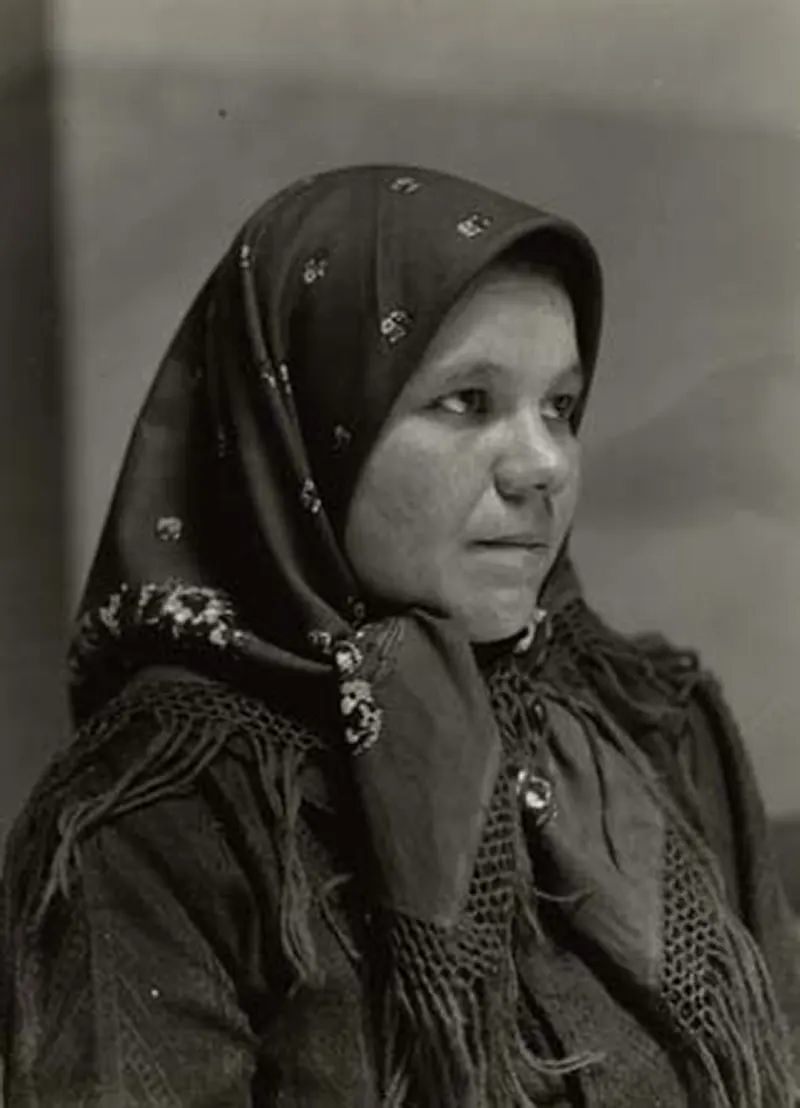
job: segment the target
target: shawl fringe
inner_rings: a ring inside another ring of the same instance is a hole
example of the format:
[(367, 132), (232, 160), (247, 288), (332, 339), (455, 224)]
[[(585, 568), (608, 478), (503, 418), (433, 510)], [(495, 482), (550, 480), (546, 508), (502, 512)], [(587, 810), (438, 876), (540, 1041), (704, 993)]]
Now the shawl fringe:
[[(76, 735), (76, 748), (96, 737), (105, 746), (133, 726), (147, 728), (151, 735), (141, 753), (110, 787), (68, 804), (61, 809), (56, 821), (56, 838), (34, 917), (34, 926), (40, 926), (57, 897), (68, 898), (73, 880), (81, 865), (81, 844), (99, 826), (159, 801), (183, 795), (234, 738), (243, 738), (255, 762), (258, 787), (274, 819), (280, 869), (280, 935), (282, 951), (295, 976), (295, 987), (320, 982), (320, 972), (310, 919), (316, 896), (300, 850), (299, 831), (303, 791), (301, 785), (309, 743), (276, 736), (274, 723), (282, 718), (260, 706), (256, 714), (230, 712), (206, 714), (209, 685), (185, 681), (160, 681), (148, 686), (147, 697), (152, 703), (141, 706), (137, 692), (124, 692), (106, 707), (98, 720), (90, 719)], [(224, 694), (230, 708), (230, 694)]]
[[(713, 1108), (790, 1108), (800, 1100), (800, 1089), (794, 1080), (789, 1033), (764, 956), (753, 934), (727, 908), (723, 880), (717, 863), (700, 832), (674, 799), (647, 780), (648, 790), (666, 813), (669, 827), (665, 863), (665, 930), (667, 943), (662, 966), (661, 996), (655, 998), (655, 1014), (676, 1034), (686, 1050), (699, 1094)], [(663, 741), (679, 742), (686, 730), (689, 700), (695, 689), (710, 682), (694, 652), (675, 649), (658, 635), (623, 636), (607, 626), (582, 600), (573, 601), (557, 618), (557, 637), (568, 652), (560, 660), (572, 670), (574, 688), (596, 706), (588, 712), (602, 723), (603, 717), (619, 720), (626, 735), (641, 736), (644, 750), (653, 734)], [(679, 962), (685, 965), (684, 981), (669, 983)], [(692, 918), (688, 906), (692, 901), (702, 907)], [(697, 806), (697, 797), (685, 796), (689, 809)], [(675, 941), (669, 946), (670, 930)]]

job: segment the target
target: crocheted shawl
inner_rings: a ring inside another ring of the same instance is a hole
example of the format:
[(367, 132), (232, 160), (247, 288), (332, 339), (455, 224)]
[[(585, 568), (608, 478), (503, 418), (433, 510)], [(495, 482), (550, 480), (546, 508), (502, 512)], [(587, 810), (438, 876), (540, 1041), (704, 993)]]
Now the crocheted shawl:
[[(355, 480), (395, 399), (451, 305), (474, 276), (512, 245), (557, 270), (573, 301), (583, 372), (591, 379), (599, 334), (601, 289), (598, 262), (584, 234), (564, 221), (466, 181), (422, 169), (372, 167), (337, 171), (298, 182), (275, 197), (249, 219), (192, 306), (164, 359), (134, 431), (84, 598), (71, 654), (77, 721), (84, 721), (142, 666), (172, 661), (247, 687), (281, 707), (307, 716), (339, 706), (341, 757), (350, 760), (369, 846), (370, 884), (383, 953), (384, 1105), (530, 1106), (532, 1074), (569, 1071), (592, 1061), (582, 1055), (548, 1063), (531, 1052), (517, 1023), (514, 933), (521, 913), (532, 917), (530, 872), (515, 792), (522, 781), (531, 809), (547, 809), (551, 779), (514, 762), (515, 743), (530, 714), (523, 687), (504, 697), (484, 681), (474, 650), (450, 622), (421, 609), (388, 613), (362, 592), (342, 550), (343, 521)], [(604, 839), (587, 861), (564, 816), (540, 836), (567, 895), (588, 877), (598, 891), (574, 924), (627, 973), (692, 1047), (714, 1104), (751, 1108), (789, 1102), (780, 1024), (766, 970), (754, 942), (726, 911), (714, 865), (698, 836), (660, 786), (646, 759), (589, 685), (580, 704), (588, 734), (603, 737), (585, 749), (586, 770), (598, 780)], [(691, 868), (698, 904), (713, 923), (702, 966), (707, 973), (703, 1027), (670, 994), (659, 910), (662, 868), (674, 857)], [(71, 848), (93, 823), (121, 803), (145, 803), (202, 763), (203, 751), (170, 752), (169, 770), (154, 748), (115, 795), (67, 814), (54, 874), (66, 879)], [(548, 588), (548, 603), (560, 611), (576, 588), (564, 550)], [(660, 719), (668, 717), (672, 691), (651, 678), (643, 687)], [(490, 915), (475, 908), (490, 878), (496, 893)], [(596, 650), (599, 683), (618, 683)], [(302, 944), (287, 942), (303, 975)]]

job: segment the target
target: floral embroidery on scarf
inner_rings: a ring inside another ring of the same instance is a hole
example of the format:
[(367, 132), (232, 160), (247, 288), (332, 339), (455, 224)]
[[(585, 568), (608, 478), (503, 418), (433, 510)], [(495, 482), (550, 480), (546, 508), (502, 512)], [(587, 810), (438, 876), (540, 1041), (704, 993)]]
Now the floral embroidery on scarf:
[(393, 179), (389, 186), (390, 190), (394, 192), (409, 195), (413, 194), (419, 190), (421, 186), (420, 181), (416, 178), (409, 175), (399, 176)]
[(344, 726), (344, 738), (352, 754), (357, 755), (365, 752), (379, 739), (382, 729), (383, 713), (374, 696), (373, 683), (386, 677), (396, 657), (396, 648), (402, 633), (402, 625), (399, 620), (356, 630), (351, 637), (336, 637), (324, 628), (314, 628), (308, 634), (308, 641), (314, 650), (333, 663), (339, 687), (339, 703)]
[(487, 230), (491, 225), (492, 221), (491, 217), (479, 212), (475, 212), (462, 219), (457, 225), (457, 229), (460, 234), (466, 238), (470, 239), (478, 236)]
[(357, 674), (364, 663), (364, 656), (354, 641), (345, 639), (338, 642), (333, 650), (333, 657), (339, 679), (340, 707), (344, 723), (345, 740), (353, 754), (362, 754), (379, 739), (382, 725), (382, 711), (375, 701), (370, 682)]
[(305, 263), (303, 267), (302, 276), (303, 282), (307, 285), (311, 285), (326, 275), (328, 267), (328, 260), (327, 255), (320, 253), (309, 258)]
[(84, 613), (78, 621), (70, 654), (70, 667), (74, 675), (79, 675), (84, 660), (104, 647), (109, 640), (118, 641), (131, 631), (149, 629), (168, 635), (173, 642), (191, 640), (223, 650), (235, 641), (234, 610), (230, 602), (219, 590), (173, 580), (162, 583), (149, 583), (133, 588), (125, 582), (100, 605)]
[(390, 345), (394, 345), (407, 336), (412, 320), (410, 314), (401, 308), (390, 311), (381, 321), (380, 326), (381, 333)]
[(300, 493), (300, 498), (302, 506), (313, 514), (319, 513), (322, 507), (322, 503), (317, 491), (315, 483), (308, 477), (303, 483)]
[(183, 522), (178, 516), (162, 516), (157, 519), (155, 527), (156, 534), (159, 540), (166, 543), (173, 543), (179, 541), (182, 535), (183, 529)]
[(273, 389), (277, 387), (277, 380), (271, 364), (270, 362), (265, 362), (258, 369), (260, 379)]
[(380, 737), (382, 722), (382, 711), (374, 701), (370, 684), (366, 680), (355, 679), (340, 683), (340, 705), (345, 724), (345, 739), (353, 754), (357, 755), (365, 753)]
[(286, 392), (286, 393), (291, 395), (292, 389), (288, 366), (285, 362), (278, 365), (278, 377)]
[(342, 640), (336, 644), (333, 654), (337, 669), (341, 676), (351, 676), (363, 665), (364, 659), (362, 652), (356, 644), (349, 640)]

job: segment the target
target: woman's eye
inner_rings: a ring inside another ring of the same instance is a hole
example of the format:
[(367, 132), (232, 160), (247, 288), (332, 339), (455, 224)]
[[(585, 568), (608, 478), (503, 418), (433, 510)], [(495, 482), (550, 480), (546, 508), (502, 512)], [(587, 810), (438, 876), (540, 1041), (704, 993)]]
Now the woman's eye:
[(457, 391), (440, 397), (435, 403), (435, 407), (450, 414), (461, 415), (482, 415), (487, 413), (489, 409), (489, 395), (485, 389), (471, 388)]
[(549, 398), (544, 407), (544, 414), (546, 418), (562, 421), (568, 421), (574, 413), (577, 406), (579, 397), (573, 393), (562, 393)]

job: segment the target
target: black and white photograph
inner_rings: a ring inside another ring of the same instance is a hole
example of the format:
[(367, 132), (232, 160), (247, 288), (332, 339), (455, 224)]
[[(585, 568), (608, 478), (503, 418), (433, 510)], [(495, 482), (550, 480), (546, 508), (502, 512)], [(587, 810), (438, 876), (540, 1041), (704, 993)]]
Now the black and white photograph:
[(0, 916), (0, 1108), (798, 1108), (800, 1096), (800, 5), (793, 0), (69, 0), (7, 0), (0, 14)]

